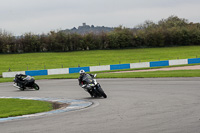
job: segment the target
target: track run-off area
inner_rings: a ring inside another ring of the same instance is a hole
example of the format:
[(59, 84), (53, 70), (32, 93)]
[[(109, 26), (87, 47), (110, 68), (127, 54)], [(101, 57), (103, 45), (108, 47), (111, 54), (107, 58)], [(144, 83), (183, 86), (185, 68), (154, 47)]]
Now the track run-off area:
[(196, 77), (192, 78), (144, 78), (122, 79), (96, 79), (100, 83), (108, 98), (91, 98), (89, 94), (79, 87), (77, 79), (66, 79), (44, 80), (37, 80), (36, 82), (40, 87), (40, 91), (30, 90), (20, 91), (13, 87), (11, 82), (7, 83), (0, 83), (0, 97), (33, 97), (55, 99), (70, 99), (87, 101), (93, 103), (92, 105), (81, 109), (70, 111), (37, 116), (11, 120), (2, 122), (0, 122), (0, 132), (5, 133), (67, 133), (65, 132), (74, 133), (88, 133), (92, 132), (103, 133), (175, 133), (200, 133), (200, 77)]

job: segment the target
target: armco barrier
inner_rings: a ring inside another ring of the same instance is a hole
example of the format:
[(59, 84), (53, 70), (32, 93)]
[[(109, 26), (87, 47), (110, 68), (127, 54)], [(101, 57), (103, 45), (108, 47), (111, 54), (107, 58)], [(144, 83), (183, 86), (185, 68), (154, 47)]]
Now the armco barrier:
[(85, 67), (67, 68), (57, 69), (39, 70), (29, 71), (11, 72), (3, 72), (3, 77), (13, 77), (18, 73), (20, 73), (32, 76), (47, 75), (60, 74), (64, 74), (77, 73), (82, 69), (86, 71), (87, 72), (101, 71), (110, 70), (114, 70), (138, 68), (158, 67), (165, 66), (179, 65), (190, 64), (200, 63), (200, 58), (194, 58), (190, 59), (183, 59), (173, 60), (161, 61), (145, 62), (137, 63), (123, 64), (109, 65), (97, 66)]
[(130, 66), (131, 69), (136, 68), (146, 68), (150, 67), (150, 63), (148, 62), (142, 62), (140, 63), (131, 63)]
[(75, 68), (69, 68), (69, 73), (77, 73), (81, 70), (83, 70), (81, 69), (85, 70), (85, 72), (90, 72), (90, 68), (88, 67), (79, 67)]
[(191, 59), (188, 59), (188, 64), (191, 64), (200, 63), (200, 58), (195, 58)]
[(19, 71), (15, 72), (3, 72), (2, 76), (5, 77), (15, 77), (15, 75), (21, 73), (21, 74), (25, 74), (25, 71)]
[(165, 66), (169, 66), (169, 61), (156, 61), (154, 62), (150, 62), (150, 67), (158, 67)]
[(61, 74), (69, 74), (69, 68), (62, 68), (58, 69), (50, 69), (46, 70), (48, 71), (48, 75)]
[(110, 70), (114, 70), (125, 69), (130, 69), (130, 64), (118, 64), (116, 65), (110, 65)]
[(101, 66), (91, 66), (90, 68), (90, 72), (99, 71), (103, 71), (110, 70), (110, 65), (105, 65)]
[(169, 66), (175, 65), (179, 65), (188, 64), (188, 59), (180, 59), (178, 60), (169, 60)]
[(25, 71), (25, 74), (28, 75), (33, 76), (37, 76), (48, 75), (47, 70), (36, 70), (32, 71)]

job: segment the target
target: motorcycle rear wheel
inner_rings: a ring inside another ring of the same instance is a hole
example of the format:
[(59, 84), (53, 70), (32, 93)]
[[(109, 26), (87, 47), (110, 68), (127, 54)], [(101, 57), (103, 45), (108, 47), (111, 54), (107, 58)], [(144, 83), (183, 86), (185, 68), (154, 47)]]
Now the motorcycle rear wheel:
[(26, 87), (20, 84), (17, 84), (18, 87), (19, 85), (19, 90), (23, 91), (27, 88)]
[(101, 95), (105, 98), (107, 98), (107, 95), (106, 95), (101, 87), (98, 87), (98, 90)]
[(22, 91), (24, 91), (26, 89), (22, 87), (18, 88)]

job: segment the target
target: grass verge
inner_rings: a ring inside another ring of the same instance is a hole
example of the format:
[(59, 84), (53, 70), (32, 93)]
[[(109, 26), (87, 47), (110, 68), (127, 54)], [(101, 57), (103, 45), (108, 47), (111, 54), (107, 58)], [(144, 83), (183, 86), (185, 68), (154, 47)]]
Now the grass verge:
[(121, 73), (102, 73), (104, 74), (100, 73), (98, 76), (98, 77), (103, 78), (153, 78), (170, 77), (200, 77), (200, 70), (173, 70), (171, 71), (158, 71), (142, 72), (137, 72)]
[(4, 98), (0, 98), (0, 118), (4, 118), (8, 117), (19, 116), (28, 114), (32, 114), (36, 113), (49, 111), (53, 109), (52, 104), (48, 102), (43, 101), (29, 100), (16, 99)]

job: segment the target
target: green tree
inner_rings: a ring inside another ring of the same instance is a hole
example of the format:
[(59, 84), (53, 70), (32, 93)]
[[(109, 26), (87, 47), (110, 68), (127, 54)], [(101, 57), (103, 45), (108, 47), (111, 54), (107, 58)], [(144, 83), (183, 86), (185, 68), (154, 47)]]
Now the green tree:
[(163, 19), (158, 22), (158, 26), (164, 28), (181, 27), (183, 27), (188, 25), (188, 20), (183, 18), (180, 18), (176, 16), (171, 15), (173, 16), (168, 17), (167, 19)]

